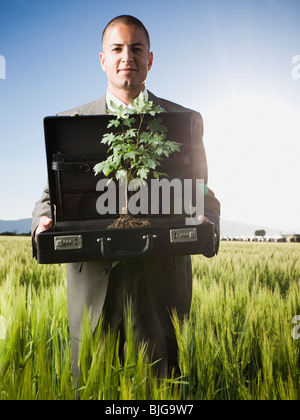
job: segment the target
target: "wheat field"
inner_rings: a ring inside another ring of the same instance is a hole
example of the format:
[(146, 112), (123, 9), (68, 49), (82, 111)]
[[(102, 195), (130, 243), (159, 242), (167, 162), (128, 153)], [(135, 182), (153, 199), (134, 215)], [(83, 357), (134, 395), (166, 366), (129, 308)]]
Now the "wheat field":
[(0, 400), (74, 400), (79, 389), (81, 399), (102, 400), (298, 400), (300, 396), (300, 341), (293, 332), (296, 325), (292, 323), (293, 318), (300, 313), (300, 245), (287, 243), (251, 243), (229, 242), (221, 243), (219, 255), (211, 260), (198, 255), (193, 257), (193, 273), (194, 289), (190, 322), (179, 323), (174, 313), (174, 324), (179, 345), (179, 362), (182, 374), (180, 378), (172, 377), (166, 381), (154, 377), (152, 366), (146, 359), (144, 345), (137, 349), (132, 334), (129, 310), (126, 329), (127, 343), (124, 360), (120, 361), (118, 347), (118, 338), (113, 331), (104, 331), (101, 321), (95, 334), (91, 334), (87, 315), (82, 330), (82, 345), (80, 355), (81, 378), (79, 383), (72, 377), (70, 342), (68, 326), (66, 299), (66, 265), (39, 265), (32, 259), (30, 238), (14, 237), (0, 237)]

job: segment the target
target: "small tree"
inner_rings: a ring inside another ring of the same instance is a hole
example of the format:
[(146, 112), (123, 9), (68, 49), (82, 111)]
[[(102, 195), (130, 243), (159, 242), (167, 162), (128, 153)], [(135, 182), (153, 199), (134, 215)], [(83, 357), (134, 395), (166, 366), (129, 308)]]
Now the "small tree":
[(255, 236), (259, 236), (264, 237), (266, 235), (266, 231), (262, 229), (260, 230), (256, 230), (254, 234)]
[(113, 101), (111, 104), (113, 110), (108, 112), (116, 117), (109, 121), (107, 128), (116, 127), (122, 130), (116, 133), (111, 132), (104, 134), (101, 143), (108, 145), (108, 158), (94, 166), (95, 175), (101, 173), (110, 178), (118, 180), (125, 178), (125, 209), (124, 213), (128, 214), (128, 186), (131, 181), (136, 180), (141, 183), (147, 180), (151, 173), (156, 178), (167, 174), (158, 171), (157, 169), (163, 159), (169, 157), (171, 153), (175, 152), (180, 150), (180, 144), (166, 139), (167, 128), (162, 123), (162, 117), (156, 117), (146, 122), (144, 117), (147, 113), (154, 117), (155, 115), (164, 112), (161, 107), (154, 105), (152, 101), (145, 101), (145, 96), (141, 93), (136, 101), (131, 101), (132, 109), (127, 109), (122, 106), (117, 106)]

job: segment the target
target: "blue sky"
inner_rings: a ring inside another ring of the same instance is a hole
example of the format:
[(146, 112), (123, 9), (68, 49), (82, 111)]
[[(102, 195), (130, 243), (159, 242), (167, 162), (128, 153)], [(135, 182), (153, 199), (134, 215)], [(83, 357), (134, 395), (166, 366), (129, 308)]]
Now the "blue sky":
[(222, 215), (224, 219), (257, 224), (288, 230), (300, 229), (299, 169), (300, 143), (300, 79), (294, 78), (292, 58), (300, 54), (300, 0), (168, 0), (136, 1), (54, 0), (0, 0), (0, 53), (6, 60), (6, 79), (0, 79), (0, 192), (1, 198), (0, 219), (16, 219), (30, 217), (35, 202), (39, 197), (47, 179), (43, 135), (43, 118), (96, 99), (106, 91), (106, 77), (100, 66), (98, 55), (102, 30), (108, 21), (119, 14), (131, 14), (141, 19), (149, 30), (154, 58), (154, 64), (147, 81), (147, 87), (155, 94), (201, 112), (205, 125), (205, 143), (209, 166), (209, 184), (222, 203)]

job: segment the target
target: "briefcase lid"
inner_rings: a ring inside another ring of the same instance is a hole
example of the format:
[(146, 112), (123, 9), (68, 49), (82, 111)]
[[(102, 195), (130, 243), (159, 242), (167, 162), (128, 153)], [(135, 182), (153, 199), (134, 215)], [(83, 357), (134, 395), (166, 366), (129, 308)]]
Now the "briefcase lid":
[[(93, 225), (99, 221), (103, 225), (107, 220), (119, 217), (119, 198), (117, 193), (116, 214), (99, 214), (97, 203), (100, 194), (97, 190), (97, 183), (105, 177), (101, 174), (95, 176), (93, 168), (95, 164), (107, 159), (108, 147), (100, 142), (106, 132), (117, 132), (117, 128), (107, 128), (109, 121), (114, 117), (110, 115), (93, 115), (81, 116), (49, 116), (44, 119), (45, 144), (46, 150), (48, 176), (52, 214), (55, 225), (71, 223), (76, 226), (77, 223), (85, 223)], [(197, 154), (199, 145), (192, 143), (192, 111), (178, 111), (158, 114), (167, 129), (167, 139), (181, 143), (180, 152), (176, 152), (162, 162), (159, 171), (167, 172), (169, 180), (176, 179), (182, 180), (187, 179), (196, 180), (198, 167)], [(144, 119), (154, 118), (147, 114)], [(142, 213), (136, 217), (146, 217)]]

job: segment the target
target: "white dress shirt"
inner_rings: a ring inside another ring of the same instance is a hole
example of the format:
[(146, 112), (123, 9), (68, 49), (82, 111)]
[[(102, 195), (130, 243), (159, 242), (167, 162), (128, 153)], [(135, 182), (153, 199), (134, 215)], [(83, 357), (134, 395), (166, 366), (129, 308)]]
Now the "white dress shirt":
[[(106, 100), (107, 108), (108, 110), (112, 110), (112, 108), (110, 102), (112, 101), (118, 106), (122, 105), (124, 107), (129, 109), (133, 108), (131, 104), (127, 105), (121, 101), (121, 100), (116, 97), (107, 89), (106, 96)], [(148, 99), (149, 95), (147, 90), (146, 87), (144, 91), (143, 92), (144, 97), (145, 95), (145, 100), (148, 101)]]

